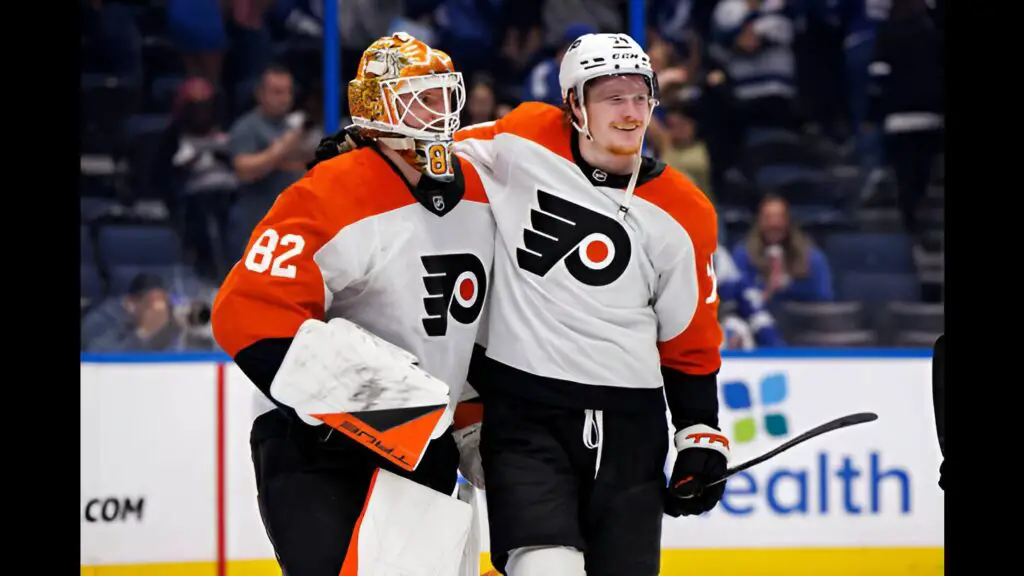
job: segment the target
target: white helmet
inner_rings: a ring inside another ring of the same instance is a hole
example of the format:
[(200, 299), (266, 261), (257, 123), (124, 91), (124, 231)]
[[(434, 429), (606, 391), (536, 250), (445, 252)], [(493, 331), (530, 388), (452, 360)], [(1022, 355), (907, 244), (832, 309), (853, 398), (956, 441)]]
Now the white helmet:
[[(576, 39), (568, 48), (562, 60), (559, 73), (559, 80), (563, 102), (568, 103), (570, 90), (575, 92), (578, 105), (583, 109), (584, 99), (584, 86), (587, 82), (596, 78), (615, 75), (638, 74), (644, 77), (647, 82), (652, 100), (652, 108), (657, 105), (658, 92), (657, 79), (649, 57), (634, 39), (625, 34), (598, 33), (584, 35)], [(590, 137), (584, 110), (583, 126), (577, 126), (578, 130)]]

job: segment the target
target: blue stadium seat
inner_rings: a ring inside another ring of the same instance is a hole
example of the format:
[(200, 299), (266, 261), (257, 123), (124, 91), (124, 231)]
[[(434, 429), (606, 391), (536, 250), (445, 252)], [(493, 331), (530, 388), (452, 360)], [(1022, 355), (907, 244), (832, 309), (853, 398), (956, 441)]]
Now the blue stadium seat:
[(89, 231), (89, 227), (85, 225), (80, 225), (80, 262), (84, 265), (93, 265), (95, 262), (95, 248)]
[(145, 273), (155, 274), (164, 280), (166, 288), (172, 293), (189, 297), (195, 297), (201, 294), (203, 286), (201, 281), (188, 266), (180, 265), (166, 265), (162, 266), (146, 265), (122, 265), (110, 267), (111, 292), (118, 295), (126, 293), (131, 282), (138, 274)]
[(842, 272), (837, 275), (839, 280), (836, 287), (837, 298), (846, 301), (857, 301), (874, 304), (886, 302), (917, 302), (921, 300), (921, 283), (915, 273), (855, 272)]
[(80, 196), (80, 217), (83, 222), (86, 222), (106, 214), (115, 209), (117, 202), (111, 198), (107, 198), (94, 196)]
[(174, 229), (166, 226), (117, 224), (104, 226), (99, 229), (97, 243), (101, 262), (108, 267), (123, 266), (169, 266), (181, 263), (182, 257), (181, 241)]
[(913, 243), (909, 235), (901, 234), (867, 233), (857, 233), (851, 232), (832, 234), (827, 237), (824, 244), (824, 251), (833, 269), (837, 271), (885, 273), (910, 273), (916, 270), (913, 252)]
[(104, 283), (95, 265), (83, 263), (80, 266), (80, 296), (90, 302), (96, 302), (103, 298), (104, 290)]
[(786, 186), (790, 186), (797, 183), (811, 185), (822, 185), (828, 182), (829, 178), (828, 174), (812, 167), (800, 164), (774, 164), (761, 165), (757, 170), (754, 178), (757, 185), (761, 187), (773, 189)]
[(153, 79), (150, 90), (150, 97), (152, 106), (152, 110), (166, 113), (170, 111), (179, 86), (185, 78), (183, 75), (173, 75), (161, 76)]
[(130, 140), (146, 134), (157, 134), (163, 131), (167, 126), (170, 118), (169, 114), (135, 114), (127, 118), (125, 129), (125, 135)]
[(777, 128), (770, 128), (757, 127), (749, 129), (745, 136), (744, 147), (754, 147), (772, 144), (800, 144), (800, 136), (788, 130)]

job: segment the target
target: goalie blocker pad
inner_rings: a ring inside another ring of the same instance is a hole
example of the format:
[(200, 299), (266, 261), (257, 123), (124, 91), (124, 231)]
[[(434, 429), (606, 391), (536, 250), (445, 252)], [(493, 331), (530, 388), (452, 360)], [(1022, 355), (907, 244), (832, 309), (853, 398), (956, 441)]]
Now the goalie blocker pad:
[[(379, 576), (385, 574), (400, 574), (408, 576), (459, 576), (474, 511), (470, 504), (435, 491), (382, 469), (378, 469), (373, 476), (365, 505), (356, 523), (339, 576)], [(479, 556), (473, 559), (473, 570), (479, 569)]]
[(412, 354), (372, 334), (352, 322), (338, 318), (326, 323), (308, 319), (298, 330), (270, 387), (271, 396), (300, 414), (311, 416), (351, 438), (405, 470), (414, 471), (432, 439), (439, 436), (451, 425), (452, 415), (449, 406), (449, 387), (414, 364), (417, 360)]

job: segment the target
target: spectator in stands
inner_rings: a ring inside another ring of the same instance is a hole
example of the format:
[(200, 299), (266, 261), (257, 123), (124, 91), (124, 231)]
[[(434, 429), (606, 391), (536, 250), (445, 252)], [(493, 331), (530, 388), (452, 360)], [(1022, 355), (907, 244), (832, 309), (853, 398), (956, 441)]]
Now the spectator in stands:
[(734, 262), (744, 276), (745, 282), (762, 290), (765, 302), (776, 300), (802, 301), (806, 302), (834, 300), (830, 267), (824, 254), (790, 217), (788, 203), (780, 196), (768, 195), (762, 200), (755, 225), (745, 240), (737, 244), (732, 251)]
[(906, 231), (918, 238), (924, 231), (920, 229), (916, 212), (919, 204), (926, 195), (934, 163), (944, 148), (944, 65), (942, 37), (929, 14), (925, 0), (893, 0), (890, 18), (879, 31), (874, 60), (870, 67), (872, 85), (868, 113), (869, 129), (881, 130), (885, 137), (886, 160), (893, 170), (897, 185), (898, 205)]
[(154, 162), (151, 186), (154, 190), (160, 190), (171, 212), (179, 222), (185, 247), (194, 256), (197, 274), (217, 283), (226, 272), (223, 243), (227, 233), (229, 209), (239, 185), (238, 179), (233, 169), (228, 137), (217, 124), (214, 86), (204, 77), (194, 77), (186, 80), (180, 85), (173, 104), (171, 120), (162, 137)]
[(83, 321), (82, 336), (82, 349), (86, 352), (151, 352), (213, 349), (212, 334), (209, 334), (209, 306), (205, 304), (186, 303), (178, 307), (173, 306), (172, 298), (160, 277), (152, 274), (142, 273), (133, 278), (128, 288), (128, 293), (121, 299), (109, 299), (103, 304), (88, 313)]
[(496, 120), (496, 97), (494, 81), (490, 75), (484, 74), (478, 74), (473, 78), (468, 90), (467, 102), (463, 112), (462, 126), (466, 126)]
[(443, 0), (435, 13), (439, 40), (438, 49), (445, 51), (458, 66), (465, 78), (471, 78), (480, 72), (488, 72), (499, 53), (501, 39), (499, 35), (501, 15), (501, 2), (497, 0)]
[(579, 37), (588, 34), (598, 32), (596, 28), (588, 24), (578, 23), (566, 27), (554, 55), (536, 64), (528, 75), (522, 90), (523, 100), (543, 102), (557, 106), (562, 106), (562, 96), (558, 77), (561, 60), (569, 46)]
[(502, 7), (499, 27), (502, 40), (500, 53), (492, 71), (499, 87), (514, 87), (518, 98), (520, 89), (533, 66), (546, 56), (545, 52), (544, 31), (542, 24), (542, 8), (550, 0), (505, 0)]
[(839, 12), (839, 20), (843, 34), (843, 45), (846, 75), (846, 86), (850, 109), (851, 122), (856, 132), (857, 151), (863, 167), (867, 169), (875, 168), (881, 160), (881, 143), (877, 136), (877, 131), (865, 129), (867, 117), (869, 74), (868, 70), (873, 57), (878, 28), (888, 17), (892, 0), (840, 0), (829, 4), (836, 6)]
[(507, 87), (499, 87), (496, 97), (495, 118), (501, 118), (513, 110), (522, 102), (518, 95), (518, 91)]
[(794, 25), (786, 0), (721, 0), (713, 13), (712, 42), (709, 51), (715, 60), (723, 65), (732, 84), (737, 113), (744, 128), (757, 127), (794, 127), (796, 120), (793, 106), (796, 95), (795, 59), (792, 46), (794, 38)]
[(228, 43), (220, 0), (167, 0), (166, 10), (167, 28), (173, 42), (181, 54), (186, 73), (191, 76), (203, 76), (216, 86), (220, 83), (224, 55), (227, 49)]
[(252, 230), (273, 204), (279, 193), (303, 176), (308, 162), (312, 160), (315, 149), (309, 146), (308, 134), (316, 122), (301, 111), (292, 113), (294, 89), (292, 76), (287, 68), (272, 65), (263, 72), (255, 94), (257, 106), (234, 123), (229, 134), (229, 144), (235, 172), (242, 185), (238, 199), (232, 209), (231, 222), (232, 261), (240, 256)]
[(684, 104), (675, 104), (666, 108), (664, 119), (665, 130), (659, 147), (661, 161), (686, 175), (711, 199), (715, 199), (712, 187), (710, 158), (704, 142), (698, 138), (696, 121)]
[(748, 281), (741, 272), (725, 246), (719, 245), (714, 257), (714, 263), (723, 329), (726, 333), (727, 349), (748, 349), (786, 346), (770, 312), (764, 308), (763, 292)]
[(167, 0), (167, 27), (173, 42), (181, 53), (186, 73), (191, 76), (203, 76), (216, 86), (221, 86), (225, 57), (230, 44), (236, 75), (235, 80), (240, 81), (258, 74), (270, 58), (270, 40), (264, 25), (264, 15), (275, 0)]

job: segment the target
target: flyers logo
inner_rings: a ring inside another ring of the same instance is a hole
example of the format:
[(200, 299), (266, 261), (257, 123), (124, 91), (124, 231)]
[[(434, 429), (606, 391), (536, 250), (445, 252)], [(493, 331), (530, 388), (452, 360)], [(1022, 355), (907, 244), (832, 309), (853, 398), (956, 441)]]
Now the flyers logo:
[(631, 253), (631, 243), (628, 234), (616, 220), (538, 189), (538, 209), (531, 210), (531, 228), (524, 229), (524, 248), (517, 248), (517, 263), (520, 268), (540, 276), (545, 276), (555, 265), (564, 260), (568, 272), (578, 281), (589, 286), (605, 286), (617, 280), (627, 268)]
[(477, 256), (467, 253), (424, 256), (420, 257), (427, 274), (423, 277), (424, 286), (428, 296), (423, 299), (426, 316), (422, 321), (424, 328), (429, 336), (444, 336), (447, 332), (449, 316), (461, 324), (471, 324), (477, 320), (482, 309), (487, 288), (486, 274), (483, 264)]

